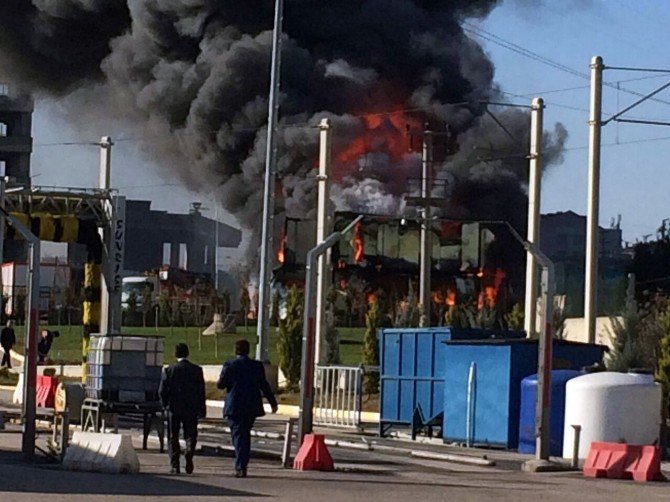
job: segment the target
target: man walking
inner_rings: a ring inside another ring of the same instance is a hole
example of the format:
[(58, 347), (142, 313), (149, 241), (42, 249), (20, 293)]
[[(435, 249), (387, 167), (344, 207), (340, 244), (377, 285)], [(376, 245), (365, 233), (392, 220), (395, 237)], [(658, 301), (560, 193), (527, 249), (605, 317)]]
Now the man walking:
[(264, 415), (262, 396), (266, 398), (271, 405), (273, 414), (277, 412), (277, 402), (265, 375), (265, 371), (262, 363), (249, 358), (250, 344), (245, 340), (240, 340), (235, 343), (235, 358), (225, 362), (217, 383), (217, 388), (226, 390), (227, 394), (225, 398), (224, 415), (228, 420), (235, 452), (235, 477), (246, 477), (251, 445), (250, 433), (256, 418)]
[(186, 473), (190, 474), (194, 471), (193, 457), (196, 445), (198, 418), (206, 417), (205, 388), (202, 368), (188, 361), (189, 351), (188, 346), (183, 343), (178, 343), (175, 348), (174, 354), (177, 359), (176, 363), (164, 369), (159, 389), (159, 395), (163, 406), (168, 412), (168, 422), (169, 452), (172, 474), (180, 474), (180, 454), (179, 433), (182, 426), (185, 443), (185, 467)]
[(0, 366), (6, 366), (11, 369), (11, 355), (10, 351), (16, 342), (16, 338), (15, 333), (13, 327), (15, 322), (8, 320), (6, 325), (0, 333), (0, 344), (2, 347), (4, 354)]

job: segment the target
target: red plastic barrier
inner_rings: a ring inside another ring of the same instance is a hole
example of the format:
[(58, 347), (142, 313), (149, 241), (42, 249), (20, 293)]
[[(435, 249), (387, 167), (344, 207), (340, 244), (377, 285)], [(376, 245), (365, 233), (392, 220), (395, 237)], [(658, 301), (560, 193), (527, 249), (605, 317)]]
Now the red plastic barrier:
[(293, 469), (298, 470), (311, 470), (330, 471), (334, 470), (334, 464), (332, 459), (325, 444), (325, 440), (323, 435), (307, 434), (304, 438), (303, 442), (294, 460)]
[(629, 445), (620, 443), (592, 442), (583, 470), (584, 476), (600, 478), (621, 479), (632, 479), (636, 481), (660, 481), (665, 479), (660, 470), (660, 449), (656, 446), (645, 446)]
[(55, 396), (58, 383), (58, 379), (56, 377), (37, 375), (36, 398), (36, 407), (54, 408)]

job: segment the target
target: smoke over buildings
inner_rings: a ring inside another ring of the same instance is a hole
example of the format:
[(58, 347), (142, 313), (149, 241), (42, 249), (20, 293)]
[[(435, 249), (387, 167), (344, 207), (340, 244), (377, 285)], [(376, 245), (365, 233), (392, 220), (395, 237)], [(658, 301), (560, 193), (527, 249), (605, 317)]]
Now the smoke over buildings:
[[(458, 22), (487, 15), (497, 2), (490, 0), (285, 0), (279, 143), (282, 197), (277, 202), (288, 215), (310, 216), (315, 204), (314, 169), (319, 137), (314, 128), (323, 117), (330, 117), (334, 130), (334, 203), (340, 209), (388, 213), (401, 212), (409, 179), (420, 176), (419, 153), (410, 150), (405, 126), (418, 130), (427, 122), (436, 130), (450, 129), (457, 148), (436, 163), (436, 177), (447, 181), (445, 214), (451, 216), (507, 219), (524, 229), (529, 117), (523, 111), (493, 108), (502, 129), (478, 102), (500, 98), (494, 84), (494, 67), (478, 43), (465, 35)], [(257, 229), (261, 210), (274, 1), (264, 0), (3, 0), (0, 6), (0, 66), (37, 94), (65, 99), (74, 121), (90, 130), (90, 124), (113, 120), (129, 124), (148, 158), (179, 176), (190, 189), (211, 191), (215, 186), (222, 205), (248, 229)], [(553, 132), (545, 135), (546, 165), (559, 159), (567, 133), (559, 124)], [(448, 104), (469, 102), (468, 107)]]

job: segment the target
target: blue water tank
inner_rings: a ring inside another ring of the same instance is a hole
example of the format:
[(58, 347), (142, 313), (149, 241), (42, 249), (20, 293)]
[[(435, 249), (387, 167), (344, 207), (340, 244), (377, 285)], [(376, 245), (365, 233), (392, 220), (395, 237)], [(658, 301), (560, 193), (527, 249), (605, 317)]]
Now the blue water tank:
[[(563, 444), (566, 386), (569, 380), (583, 374), (582, 372), (574, 370), (553, 370), (551, 376), (550, 431), (550, 456), (562, 456)], [(538, 381), (537, 373), (523, 379), (521, 383), (520, 416), (518, 453), (534, 454), (536, 450), (535, 427), (536, 402)]]

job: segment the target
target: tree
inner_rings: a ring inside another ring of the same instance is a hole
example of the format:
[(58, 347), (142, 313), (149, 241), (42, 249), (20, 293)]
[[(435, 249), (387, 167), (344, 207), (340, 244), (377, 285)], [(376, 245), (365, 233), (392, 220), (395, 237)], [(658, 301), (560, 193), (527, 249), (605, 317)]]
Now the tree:
[(131, 291), (127, 299), (125, 311), (126, 315), (125, 325), (130, 326), (135, 326), (136, 324), (138, 312), (138, 301), (136, 292)]
[(169, 295), (166, 291), (162, 291), (159, 295), (158, 299), (159, 319), (159, 323), (163, 326), (172, 326), (171, 321), (171, 314), (170, 310), (171, 308)]
[(660, 336), (658, 348), (658, 356), (656, 374), (656, 378), (662, 383), (664, 392), (666, 407), (668, 403), (668, 396), (670, 393), (670, 303), (665, 300), (664, 305), (657, 316), (657, 320), (660, 331)]
[(507, 323), (509, 329), (516, 331), (523, 331), (524, 327), (524, 320), (525, 316), (524, 307), (522, 303), (519, 302), (514, 305), (512, 309), (509, 313), (505, 315), (505, 320)]
[(656, 365), (656, 349), (658, 342), (658, 325), (654, 322), (650, 322), (653, 318), (647, 311), (639, 309), (635, 296), (634, 285), (631, 280), (626, 296), (625, 308), (620, 318), (611, 317), (612, 328), (610, 333), (613, 343), (613, 349), (610, 353), (607, 363), (607, 368), (612, 371), (619, 371), (623, 372), (636, 368), (653, 369)]
[(286, 309), (285, 316), (279, 320), (277, 349), (278, 347), (279, 365), (287, 381), (287, 389), (292, 391), (298, 389), (299, 385), (301, 368), (302, 336), (303, 296), (294, 285), (287, 292), (286, 303)]
[(337, 293), (334, 288), (331, 288), (326, 298), (325, 315), (325, 341), (326, 349), (325, 362), (328, 364), (340, 364), (341, 362), (339, 348), (339, 334), (335, 324), (335, 304)]
[[(379, 366), (379, 347), (377, 333), (380, 323), (380, 315), (379, 306), (377, 300), (373, 299), (369, 304), (366, 316), (366, 330), (364, 334), (363, 361), (364, 365), (369, 366)], [(364, 391), (368, 394), (375, 394), (379, 392), (379, 372), (369, 372), (365, 375), (364, 386)]]
[(275, 290), (272, 296), (271, 304), (270, 325), (273, 326), (278, 326), (279, 318), (279, 310), (281, 299), (281, 294), (279, 290)]
[(141, 306), (143, 326), (146, 328), (147, 322), (147, 318), (148, 314), (152, 312), (154, 308), (153, 296), (153, 292), (150, 286), (146, 285), (144, 289), (141, 296)]

